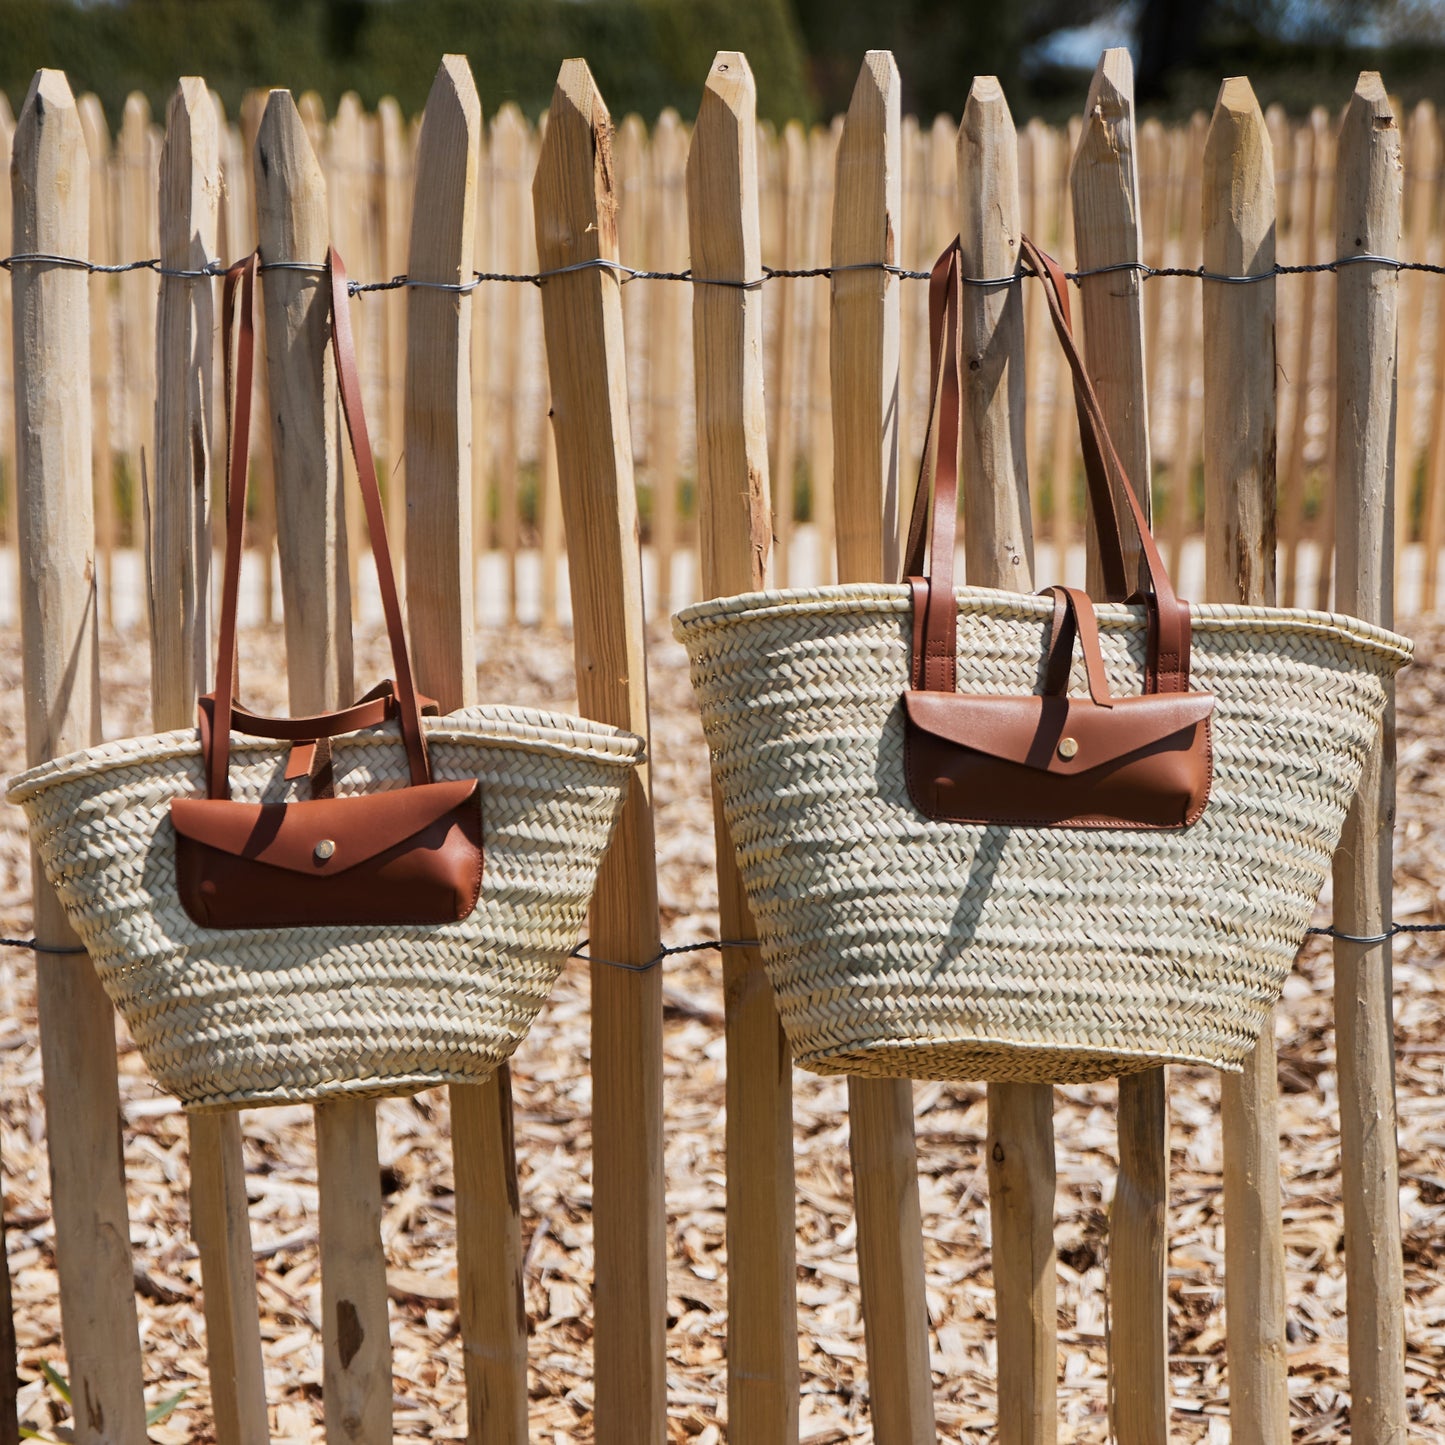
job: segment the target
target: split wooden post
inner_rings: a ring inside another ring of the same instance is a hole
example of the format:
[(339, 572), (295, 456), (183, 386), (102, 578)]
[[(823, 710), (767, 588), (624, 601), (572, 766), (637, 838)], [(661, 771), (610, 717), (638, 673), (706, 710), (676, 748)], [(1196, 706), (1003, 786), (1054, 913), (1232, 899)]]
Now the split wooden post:
[[(266, 259), (314, 264), (317, 271), (271, 270), (263, 278), (278, 526), (291, 712), (300, 716), (332, 711), (352, 700), (353, 686), (350, 603), (337, 427), (336, 377), (330, 354), (330, 289), (324, 266), (329, 235), (325, 182), (290, 92), (273, 90), (267, 103), (256, 141), (256, 196), (260, 245)], [(322, 1261), (323, 1406), (329, 1444), (390, 1445), (392, 1437), (392, 1378), (384, 1259), (380, 1237), (381, 1197), (374, 1104), (367, 1099), (318, 1103), (315, 1113)]]
[[(523, 301), (521, 285), (503, 285), (494, 299), (494, 320), (499, 332), (494, 341), (495, 361), (494, 372), (501, 390), (496, 412), (495, 442), (496, 540), (504, 555), (508, 622), (515, 622), (517, 611), (517, 559), (519, 544), (519, 477), (520, 455), (519, 377), (523, 353)], [(494, 116), (491, 127), (491, 154), (494, 166), (493, 253), (488, 264), (508, 274), (524, 271), (526, 213), (525, 174), (528, 146), (527, 125), (516, 105), (508, 102)]]
[[(158, 290), (154, 494), (150, 500), (146, 571), (150, 612), (152, 725), (158, 732), (193, 724), (197, 698), (211, 679), (210, 608), (214, 434), (214, 282), (209, 278), (163, 276)], [(189, 1115), (192, 1232), (200, 1255), (215, 1433), (220, 1445), (250, 1445), (267, 1437), (267, 1410), (239, 1113), (230, 1111)], [(201, 269), (216, 257), (221, 178), (217, 117), (203, 78), (183, 78), (168, 106), (166, 136), (161, 154), (159, 223), (162, 263), (167, 269)]]
[[(1206, 599), (1212, 602), (1275, 606), (1276, 479), (1275, 280), (1271, 277), (1249, 286), (1203, 282), (1203, 334)], [(1221, 1075), (1225, 1233), (1225, 1288), (1230, 1416), (1233, 1439), (1259, 1445), (1288, 1445), (1290, 1435), (1287, 1366), (1285, 1262), (1281, 1210), (1277, 1067), (1272, 1014), (1241, 1073)], [(1201, 206), (1204, 269), (1230, 275), (1269, 275), (1276, 262), (1273, 152), (1263, 115), (1247, 78), (1223, 81), (1207, 137), (1203, 159)]]
[[(1307, 272), (1298, 277), (1295, 300), (1295, 354), (1288, 359), (1286, 373), (1291, 379), (1292, 408), (1280, 472), (1280, 526), (1284, 568), (1282, 599), (1287, 606), (1299, 606), (1298, 555), (1304, 524), (1305, 452), (1308, 434), (1311, 374), (1315, 369), (1319, 345), (1317, 273)], [(1318, 248), (1318, 218), (1322, 211), (1322, 170), (1325, 163), (1328, 119), (1318, 107), (1307, 125), (1299, 128), (1294, 149), (1295, 170), (1307, 169), (1307, 181), (1297, 175), (1293, 192), (1302, 209), (1292, 218), (1293, 264), (1307, 264), (1323, 259)]]
[[(797, 446), (796, 413), (796, 380), (799, 369), (802, 309), (805, 298), (795, 280), (782, 285), (777, 303), (774, 421), (770, 459), (770, 479), (777, 501), (772, 520), (778, 549), (775, 564), (778, 587), (789, 587), (791, 575)], [(806, 265), (807, 196), (806, 189), (808, 150), (805, 133), (799, 121), (789, 121), (781, 136), (782, 239), (781, 268), (799, 268)]]
[[(10, 548), (14, 547), (17, 509), (14, 418), (13, 409), (0, 405), (0, 476), (3, 480), (5, 502), (3, 515), (0, 519), (0, 536)], [(12, 334), (12, 295), (9, 271), (0, 272), (0, 396), (13, 396), (15, 388)], [(8, 99), (0, 97), (0, 176), (9, 173), (13, 149), (15, 121)], [(0, 183), (0, 237), (13, 235), (12, 202), (10, 188)]]
[[(114, 624), (114, 551), (116, 504), (116, 478), (113, 454), (110, 393), (115, 336), (111, 326), (117, 275), (95, 274), (89, 287), (92, 418), (92, 474), (97, 539), (101, 541), (104, 565), (98, 577), (101, 626), (110, 632)], [(77, 102), (90, 160), (91, 180), (89, 259), (100, 264), (114, 261), (110, 176), (111, 147), (103, 107), (95, 94), (85, 94)]]
[[(1334, 950), (1352, 1430), (1355, 1445), (1402, 1445), (1407, 1438), (1403, 1269), (1395, 1096), (1390, 941), (1365, 945), (1336, 938)], [(1341, 610), (1386, 627), (1394, 623), (1393, 546), (1396, 316), (1399, 278), (1392, 267), (1361, 264), (1342, 268), (1337, 279), (1337, 599)], [(1378, 73), (1363, 72), (1358, 81), (1338, 135), (1337, 254), (1396, 255), (1402, 223), (1398, 128)], [(1333, 872), (1335, 926), (1343, 933), (1370, 938), (1388, 930), (1392, 916), (1392, 831), (1395, 807), (1395, 721), (1392, 701), (1346, 823)]]
[[(636, 968), (592, 965), (596, 1428), (599, 1445), (662, 1445), (666, 1428), (665, 1330), (666, 1270), (662, 1119), (662, 969), (651, 965), (661, 954), (649, 768), (636, 769), (610, 851), (601, 868), (591, 914), (591, 946), (599, 957)], [(619, 280), (615, 274), (592, 267), (549, 279), (542, 295), (560, 483), (568, 538), (579, 708), (585, 715), (648, 737), (644, 617)], [(565, 60), (555, 88), (533, 187), (539, 268), (549, 270), (597, 259), (618, 260), (608, 111), (584, 60)]]
[[(272, 453), (272, 427), (261, 420), (270, 416), (270, 381), (266, 367), (258, 363), (265, 354), (266, 319), (262, 308), (257, 317), (255, 397), (253, 404), (253, 441), (250, 484), (254, 491), (255, 526), (251, 529), (252, 549), (256, 555), (261, 577), (261, 620), (269, 627), (276, 621), (276, 518), (275, 465)], [(256, 169), (256, 143), (269, 92), (252, 89), (243, 98), (240, 121), (245, 177), (244, 184), (252, 204), (237, 213), (239, 238), (245, 238), (234, 254), (238, 256), (256, 247), (256, 199), (258, 192)], [(224, 508), (216, 510), (224, 525)]]
[[(94, 550), (87, 277), (79, 270), (30, 264), (13, 271), (19, 556), (27, 584), (21, 591), (27, 762), (34, 765), (101, 741)], [(113, 1010), (88, 957), (43, 954), (35, 957), (55, 1244), (64, 1339), (75, 1408), (74, 1434), (80, 1445), (146, 1445), (143, 1392), (121, 1142)], [(89, 239), (89, 164), (75, 101), (62, 71), (42, 70), (35, 75), (17, 126), (12, 171), (15, 251), (63, 256), (83, 256)], [(35, 938), (43, 948), (75, 947), (76, 938), (32, 851)]]
[[(385, 379), (382, 424), (384, 466), (381, 470), (388, 533), (394, 557), (405, 557), (406, 463), (402, 443), (404, 427), (403, 378), (410, 291), (381, 292), (383, 375)], [(403, 272), (413, 196), (407, 182), (408, 161), (405, 123), (396, 100), (387, 95), (377, 105), (379, 175), (377, 193), (380, 274), (387, 278)]]
[[(1152, 1069), (1120, 1079), (1117, 1119), (1120, 1165), (1111, 1215), (1109, 1383), (1110, 1417), (1120, 1445), (1162, 1445), (1168, 1439), (1167, 1218), (1169, 1160), (1166, 1072)], [(1134, 135), (1133, 70), (1127, 49), (1106, 50), (1095, 72), (1071, 175), (1077, 261), (1081, 270), (1142, 259)], [(1151, 477), (1141, 285), (1139, 273), (1126, 271), (1088, 277), (1081, 283), (1086, 365), (1117, 452), (1147, 514), (1150, 505)], [(1089, 588), (1095, 597), (1105, 596), (1098, 554), (1096, 526), (1089, 529)], [(1127, 577), (1136, 575), (1139, 552), (1127, 524), (1123, 527)]]
[[(1401, 329), (1398, 372), (1400, 379), (1396, 443), (1396, 502), (1395, 569), (1397, 591), (1415, 520), (1417, 417), (1419, 413), (1423, 319), (1429, 277), (1416, 271), (1402, 275)], [(1406, 138), (1406, 170), (1409, 186), (1410, 211), (1404, 253), (1408, 259), (1423, 260), (1427, 256), (1435, 220), (1435, 204), (1440, 178), (1440, 133), (1434, 104), (1422, 99), (1413, 110)]]
[[(655, 572), (654, 613), (666, 617), (672, 604), (672, 579), (679, 532), (679, 498), (682, 463), (682, 412), (685, 393), (683, 343), (684, 289), (673, 283), (659, 282), (649, 291), (647, 469), (651, 483), (651, 541)], [(653, 190), (646, 262), (653, 270), (678, 271), (688, 266), (685, 176), (689, 136), (675, 110), (667, 108), (654, 127), (649, 159)]]
[[(1055, 1178), (1051, 1088), (1048, 1084), (1000, 1083), (989, 1086), (987, 1151), (998, 1337), (998, 1416), (1000, 1445), (1051, 1445), (1057, 1436), (1057, 1290), (1054, 1234)], [(1033, 540), (1027, 466), (1023, 295), (1019, 285), (993, 289), (964, 286), (962, 300), (961, 445), (964, 485), (966, 577), (970, 584), (1027, 593), (1033, 589)], [(979, 77), (970, 90), (958, 135), (958, 213), (964, 277), (1007, 276), (1016, 269), (1021, 228), (1017, 136), (1002, 89), (995, 77)]]
[[(1182, 565), (1185, 542), (1192, 519), (1192, 488), (1195, 460), (1199, 453), (1199, 435), (1203, 404), (1195, 405), (1193, 385), (1202, 314), (1202, 298), (1190, 292), (1181, 298), (1178, 332), (1173, 342), (1174, 357), (1173, 444), (1166, 484), (1167, 564), (1176, 578)], [(1182, 208), (1177, 254), (1174, 264), (1186, 267), (1199, 264), (1201, 253), (1201, 171), (1206, 122), (1202, 112), (1197, 112), (1180, 138), (1185, 148)]]
[[(448, 712), (475, 704), (477, 695), (472, 510), (472, 390), (470, 374), (473, 295), (423, 287), (409, 292), (404, 439), (408, 462), (407, 605), (417, 686)], [(521, 1232), (513, 1146), (510, 1073), (504, 1064), (489, 1081), (449, 1089), (456, 1192), (459, 1311), (471, 1440), (525, 1444), (527, 1435), (527, 1361)], [(412, 279), (437, 285), (458, 285), (470, 280), (474, 269), (478, 164), (482, 133), (481, 107), (465, 56), (444, 56), (427, 101), (417, 155), (416, 185), (427, 204), (414, 210), (406, 272)]]
[[(758, 948), (727, 948), (723, 954), (727, 1050), (728, 1421), (731, 1435), (763, 1445), (789, 1445), (797, 1439), (799, 1410), (791, 1057)], [(701, 596), (729, 596), (767, 586), (771, 516), (762, 359), (762, 299), (760, 291), (728, 286), (693, 287)], [(737, 283), (761, 278), (755, 82), (745, 55), (723, 51), (713, 60), (694, 127), (686, 174), (692, 265), (696, 274)], [(756, 937), (719, 795), (713, 794), (721, 935), (737, 941)]]
[[(339, 101), (334, 119), (327, 129), (327, 178), (331, 240), (352, 274), (376, 275), (366, 242), (370, 178), (364, 157), (364, 126), (359, 98), (354, 91), (345, 93)], [(360, 618), (358, 566), (366, 545), (365, 515), (358, 488), (356, 466), (348, 447), (341, 448), (345, 498), (344, 509), (347, 533), (348, 573), (353, 620)], [(356, 308), (352, 324), (360, 377), (366, 377), (365, 358), (369, 357), (376, 311), (369, 305)], [(384, 304), (391, 293), (380, 293), (373, 301)]]
[[(831, 279), (821, 277), (798, 283), (809, 287), (811, 340), (807, 371), (809, 377), (808, 466), (810, 485), (811, 519), (815, 533), (815, 565), (818, 584), (827, 585), (835, 576), (835, 513), (830, 369), (831, 363)], [(830, 243), (836, 152), (841, 126), (829, 127), (815, 126), (809, 136), (810, 194), (809, 256), (825, 256)]]
[[(157, 161), (149, 103), (141, 92), (132, 92), (126, 99), (114, 154), (117, 178), (115, 237), (121, 260), (154, 257), (157, 253)], [(139, 487), (141, 449), (148, 440), (153, 419), (156, 304), (156, 277), (144, 269), (119, 276), (123, 367), (117, 368), (118, 391), (124, 398), (126, 464), (134, 486)], [(97, 540), (105, 561), (103, 579), (113, 572), (118, 529), (113, 494), (97, 517)]]
[[(893, 241), (900, 231), (900, 80), (890, 52), (869, 51), (858, 76), (837, 152), (832, 241), (832, 266), (867, 266), (832, 276), (831, 361), (835, 510), (839, 582), (895, 581), (898, 561), (899, 282), (880, 266), (897, 262)], [(850, 1139), (872, 1418), (878, 1445), (931, 1445), (935, 1438), (911, 1081), (849, 1078)]]

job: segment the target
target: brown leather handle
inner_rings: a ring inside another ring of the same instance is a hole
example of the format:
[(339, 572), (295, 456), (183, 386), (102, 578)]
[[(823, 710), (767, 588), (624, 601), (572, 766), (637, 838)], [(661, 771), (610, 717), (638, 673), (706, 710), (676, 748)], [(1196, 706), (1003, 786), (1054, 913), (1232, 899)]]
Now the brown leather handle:
[[(923, 646), (922, 687), (950, 692), (956, 688), (956, 607), (953, 590), (953, 561), (957, 531), (957, 442), (961, 399), (961, 244), (956, 237), (932, 268), (929, 299), (931, 376), (930, 408), (903, 569), (904, 579), (921, 578), (926, 558), (928, 587), (914, 590), (915, 599), (926, 595), (926, 616), (915, 630)], [(1141, 506), (1111, 440), (1103, 413), (1073, 338), (1066, 277), (1058, 265), (1025, 236), (1020, 238), (1021, 254), (1043, 284), (1052, 322), (1072, 373), (1091, 510), (1095, 518), (1106, 589), (1111, 598), (1122, 599), (1136, 592), (1126, 574), (1119, 514), (1110, 474), (1117, 478), (1140, 541), (1147, 584), (1143, 590), (1150, 622), (1146, 685), (1151, 692), (1187, 691), (1190, 635), (1188, 607), (1178, 600)], [(936, 416), (939, 420), (931, 489), (926, 475)]]
[[(297, 725), (306, 729), (307, 739), (352, 729), (339, 725), (358, 717), (357, 727), (369, 725), (391, 710), (368, 705), (375, 693), (356, 706), (322, 718), (290, 721), (261, 720), (235, 704), (237, 617), (254, 382), (258, 251), (232, 266), (226, 274), (223, 297), (223, 341), (228, 391), (231, 386), (232, 325), (238, 288), (241, 314), (236, 353), (227, 490), (227, 541), (223, 575), (216, 687), (203, 703), (203, 734), (208, 798), (229, 798), (230, 726), (209, 727), (211, 717), (243, 722), (243, 730), (286, 739)], [(349, 313), (349, 297), (344, 266), (334, 248), (328, 251), (333, 347), (348, 436), (366, 514), (395, 672), (395, 714), (399, 719), (413, 785), (429, 782), (431, 776), (421, 718), (422, 704), (415, 687), (385, 527), (384, 515), (361, 399)], [(273, 726), (264, 732), (257, 721)]]

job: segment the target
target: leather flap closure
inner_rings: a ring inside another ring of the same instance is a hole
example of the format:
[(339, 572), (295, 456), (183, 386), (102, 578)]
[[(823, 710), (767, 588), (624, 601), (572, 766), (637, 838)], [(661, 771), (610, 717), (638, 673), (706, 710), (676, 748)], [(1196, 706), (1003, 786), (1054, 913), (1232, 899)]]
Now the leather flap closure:
[(479, 807), (479, 782), (475, 778), (410, 786), (374, 794), (256, 805), (221, 799), (175, 799), (169, 807), (177, 835), (228, 854), (315, 877), (333, 876), (398, 845), (432, 827), (476, 798)]
[(1156, 694), (1115, 699), (1112, 708), (1099, 707), (1089, 698), (1054, 696), (1003, 697), (910, 690), (903, 693), (908, 720), (914, 727), (939, 740), (1064, 777), (1118, 761), (1143, 749), (1161, 750), (1168, 746), (1189, 747), (1193, 737), (1177, 738), (1208, 719), (1214, 708), (1214, 696), (1202, 693)]

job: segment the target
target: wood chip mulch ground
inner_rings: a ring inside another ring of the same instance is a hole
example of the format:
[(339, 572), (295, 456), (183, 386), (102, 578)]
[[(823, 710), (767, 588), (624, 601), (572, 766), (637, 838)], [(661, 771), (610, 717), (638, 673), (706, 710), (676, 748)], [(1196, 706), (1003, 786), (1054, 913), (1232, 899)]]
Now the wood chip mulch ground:
[[(588, 972), (572, 966), (514, 1064), (530, 1339), (533, 1442), (578, 1445), (593, 1439)], [(671, 958), (665, 978), (670, 1440), (712, 1445), (727, 1439), (722, 1006), (716, 953)], [(1319, 940), (1305, 948), (1278, 1015), (1292, 1421), (1298, 1445), (1349, 1439), (1345, 1283), (1329, 951)], [(466, 1433), (461, 1351), (455, 1324), (454, 1200), (446, 1095), (438, 1091), (380, 1106), (398, 1439), (462, 1440)], [(939, 1439), (974, 1442), (993, 1440), (995, 1360), (983, 1087), (917, 1085), (917, 1130)], [(845, 1084), (795, 1073), (801, 1439), (809, 1445), (872, 1440), (851, 1199)], [(1412, 1440), (1445, 1439), (1445, 938), (1398, 939), (1394, 973)], [(157, 1093), (121, 1030), (121, 1090), (140, 1324), (149, 1400), (190, 1392), (152, 1437), (162, 1443), (212, 1440), (198, 1261), (188, 1231), (186, 1120), (174, 1101)], [(273, 1439), (320, 1442), (322, 1373), (314, 1143), (308, 1109), (248, 1112), (243, 1123)], [(1173, 1169), (1169, 1219), (1172, 1439), (1221, 1445), (1228, 1440), (1219, 1082), (1209, 1071), (1174, 1069), (1171, 1079)], [(31, 957), (0, 955), (0, 1155), (26, 1422), (62, 1439), (69, 1412), (41, 1375), (45, 1361), (63, 1370)], [(1112, 1086), (1057, 1089), (1060, 1440), (1106, 1440), (1107, 1226), (1116, 1160)], [(664, 939), (673, 944), (716, 937), (716, 894), (705, 754), (679, 647), (658, 633), (651, 648), (653, 751)], [(1420, 652), (1401, 684), (1395, 917), (1408, 922), (1444, 920), (1445, 820), (1445, 624), (1414, 627)], [(575, 706), (568, 638), (487, 634), (480, 637), (482, 696), (570, 709)], [(107, 736), (149, 731), (146, 643), (140, 638), (105, 644), (103, 696)], [(23, 934), (29, 923), (29, 856), (18, 809), (0, 809), (0, 930)], [(20, 649), (15, 634), (0, 635), (0, 774), (23, 762)], [(280, 633), (256, 633), (245, 641), (250, 701), (282, 709)], [(389, 672), (375, 636), (359, 645), (358, 679)]]

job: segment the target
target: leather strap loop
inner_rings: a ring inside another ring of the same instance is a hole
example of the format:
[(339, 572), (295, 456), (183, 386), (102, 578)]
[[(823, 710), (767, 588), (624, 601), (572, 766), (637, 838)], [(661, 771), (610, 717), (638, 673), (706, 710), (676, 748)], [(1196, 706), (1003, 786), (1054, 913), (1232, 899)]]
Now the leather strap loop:
[[(229, 268), (223, 293), (223, 341), (228, 391), (233, 397), (226, 504), (227, 538), (223, 575), (216, 686), (212, 694), (200, 700), (208, 798), (229, 798), (230, 727), (212, 726), (218, 717), (248, 733), (285, 740), (312, 741), (372, 725), (388, 716), (397, 715), (408, 756), (410, 778), (413, 785), (430, 782), (430, 767), (421, 722), (422, 702), (415, 689), (372, 453), (363, 412), (350, 321), (346, 271), (334, 248), (328, 251), (333, 348), (341, 397), (372, 545), (395, 672), (394, 704), (383, 699), (379, 688), (351, 708), (320, 717), (301, 719), (261, 719), (235, 702), (237, 614), (245, 511), (255, 359), (257, 251)], [(234, 380), (231, 374), (232, 332), (238, 289), (241, 301)]]
[[(953, 588), (953, 562), (957, 534), (958, 434), (961, 405), (961, 246), (957, 237), (936, 261), (930, 277), (930, 407), (904, 562), (904, 578), (922, 578), (926, 553), (927, 579), (924, 588), (915, 588), (915, 599), (925, 595), (923, 625), (915, 629), (923, 649), (916, 687), (951, 692), (956, 688), (956, 605)], [(1043, 284), (1051, 318), (1072, 374), (1091, 510), (1095, 518), (1106, 590), (1113, 600), (1140, 594), (1126, 575), (1120, 519), (1111, 475), (1117, 480), (1140, 541), (1146, 583), (1141, 593), (1150, 613), (1146, 682), (1149, 692), (1188, 691), (1190, 629), (1187, 605), (1178, 600), (1141, 506), (1111, 440), (1101, 408), (1074, 339), (1064, 271), (1026, 236), (1020, 238), (1020, 253)], [(929, 450), (937, 430), (929, 486)]]
[(1109, 690), (1092, 600), (1082, 590), (1056, 584), (1039, 595), (1053, 595), (1055, 606), (1044, 684), (1045, 695), (1066, 696), (1072, 666), (1074, 641), (1077, 636), (1083, 656), (1090, 695), (1096, 706), (1111, 709), (1115, 703)]

